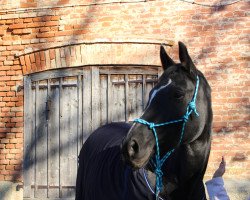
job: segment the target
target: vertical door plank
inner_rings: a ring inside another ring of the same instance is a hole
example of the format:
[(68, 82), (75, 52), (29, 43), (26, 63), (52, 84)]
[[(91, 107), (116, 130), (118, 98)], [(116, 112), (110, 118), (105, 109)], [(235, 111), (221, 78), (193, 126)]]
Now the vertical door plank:
[(113, 86), (111, 78), (111, 76), (112, 75), (108, 74), (107, 85), (107, 100), (108, 98), (107, 102), (108, 100), (107, 107), (108, 105), (107, 111), (108, 117), (107, 115), (108, 121), (108, 123), (111, 123), (113, 120), (113, 108), (114, 104), (113, 100), (114, 102), (113, 95)]
[(136, 75), (129, 75), (129, 81), (130, 79), (131, 83), (129, 83), (129, 90), (128, 97), (129, 113), (129, 121), (133, 121), (136, 118), (137, 114), (137, 98), (136, 98), (137, 96), (136, 91), (137, 87), (137, 83), (131, 81), (135, 81), (136, 79)]
[[(77, 123), (76, 125), (77, 119), (77, 87), (63, 87), (62, 92), (61, 100), (62, 104), (62, 110), (61, 121), (60, 128), (61, 126), (60, 137), (60, 145), (61, 149), (60, 166), (60, 172), (61, 186), (71, 186), (75, 185), (75, 180), (77, 168)], [(67, 188), (62, 188), (62, 197), (73, 198), (74, 194), (74, 190)], [(64, 78), (63, 85), (75, 84), (77, 81), (77, 77), (72, 77), (68, 78)]]
[(136, 109), (137, 107), (136, 112), (136, 116), (135, 116), (136, 118), (140, 117), (141, 113), (142, 115), (143, 109), (143, 95), (142, 84), (143, 86), (142, 79), (142, 75), (137, 75), (136, 80), (137, 78), (138, 83), (136, 85)]
[(62, 181), (61, 177), (62, 175), (61, 168), (61, 164), (63, 164), (61, 160), (62, 152), (62, 148), (61, 139), (63, 131), (63, 126), (62, 128), (63, 121), (62, 117), (63, 113), (63, 88), (62, 86), (63, 82), (63, 78), (59, 78), (59, 198), (62, 198), (62, 192), (63, 194), (62, 187)]
[[(47, 142), (47, 157), (46, 161), (47, 167), (47, 184), (45, 185), (49, 186), (49, 153), (50, 155), (49, 148), (49, 143), (50, 129), (49, 131), (50, 127), (49, 119), (50, 107), (50, 92), (51, 94), (50, 89), (50, 81), (51, 80), (47, 79), (47, 90), (45, 106), (45, 110), (46, 126), (47, 137), (46, 140), (47, 138), (46, 144)], [(47, 196), (49, 199), (49, 187), (47, 187)]]
[(108, 76), (106, 75), (100, 75), (100, 125), (103, 125), (107, 123), (108, 121), (108, 94), (107, 96), (108, 92)]
[[(44, 82), (40, 83), (41, 82), (37, 82), (36, 89), (36, 185), (38, 186), (43, 185), (47, 185), (47, 133), (46, 110), (47, 92), (47, 88), (45, 87), (39, 88), (39, 84), (45, 84)], [(45, 188), (37, 187), (37, 190), (35, 194), (35, 197), (42, 198), (47, 197), (47, 189)]]
[(125, 114), (124, 112), (125, 116), (125, 121), (128, 122), (129, 121), (128, 118), (129, 118), (128, 113), (129, 113), (128, 110), (128, 96), (129, 90), (128, 92), (129, 88), (128, 85), (129, 77), (128, 79), (128, 74), (125, 74), (125, 95), (124, 99), (125, 103), (124, 101), (125, 105)]
[(92, 96), (91, 94), (92, 106), (92, 132), (100, 126), (100, 92), (99, 71), (99, 67), (92, 67), (91, 70), (91, 90)]
[[(74, 87), (69, 87), (67, 88), (70, 100), (69, 103), (70, 108), (69, 115), (69, 119), (70, 125), (69, 134), (67, 134), (67, 142), (69, 151), (68, 152), (68, 158), (67, 162), (69, 163), (69, 168), (67, 169), (68, 173), (65, 178), (66, 178), (65, 182), (65, 186), (75, 186), (76, 179), (77, 173), (77, 166), (78, 148), (77, 143), (78, 145), (78, 123), (77, 125), (79, 115), (78, 114), (78, 90), (76, 86), (72, 86)], [(73, 188), (69, 188), (65, 190), (67, 191), (66, 196), (68, 198), (74, 198), (75, 196), (75, 189)], [(66, 83), (74, 84), (77, 85), (78, 79), (77, 75), (76, 77), (72, 77), (72, 79)]]
[(118, 88), (119, 88), (118, 84), (115, 83), (118, 82), (118, 75), (112, 75), (111, 78), (112, 89), (112, 93), (113, 99), (111, 101), (113, 102), (112, 107), (113, 112), (112, 113), (112, 119), (113, 123), (115, 121), (117, 121), (118, 117), (118, 113), (119, 115), (118, 110)]
[[(31, 154), (33, 158), (32, 162), (30, 166), (32, 174), (30, 174), (31, 184), (34, 185), (36, 184), (36, 179), (35, 175), (36, 169), (36, 86), (34, 89), (32, 88), (32, 104), (30, 105), (32, 110), (31, 115), (32, 117), (31, 122), (32, 126), (31, 139), (32, 137), (31, 144), (31, 149), (28, 150), (30, 154)], [(32, 197), (35, 197), (35, 188), (31, 188), (32, 192)], [(34, 82), (34, 84), (37, 84), (37, 82)], [(30, 86), (32, 87), (33, 84)]]
[(32, 108), (33, 108), (32, 96), (33, 96), (32, 90), (31, 81), (29, 76), (25, 76), (24, 79), (24, 108), (25, 112), (24, 117), (24, 147), (25, 145), (24, 158), (23, 170), (24, 178), (24, 195), (23, 193), (24, 198), (27, 198), (32, 197), (31, 194), (31, 187), (32, 181), (34, 181), (33, 173), (34, 151), (30, 151), (32, 148), (32, 142), (34, 139), (32, 138), (33, 134), (33, 115), (32, 117), (33, 112)]
[[(58, 85), (53, 87), (48, 87), (49, 98), (50, 102), (49, 109), (50, 109), (49, 113), (48, 130), (48, 148), (49, 152), (48, 157), (48, 178), (49, 176), (48, 185), (51, 186), (58, 186), (60, 185), (59, 180), (59, 151), (60, 153), (59, 146), (60, 146), (59, 141), (59, 122), (60, 118), (59, 107), (60, 103), (59, 102), (59, 80), (57, 79), (53, 79), (55, 80), (51, 80), (50, 86), (53, 85)], [(58, 198), (59, 196), (59, 188), (50, 188), (49, 191), (49, 195), (47, 195), (51, 198)]]
[(91, 123), (91, 72), (89, 68), (85, 68), (84, 70), (83, 68), (83, 99), (82, 97), (83, 103), (83, 114), (82, 118), (83, 136), (82, 135), (83, 140), (82, 142), (83, 144), (91, 132), (92, 129), (90, 128), (92, 127)]
[(142, 92), (143, 98), (142, 96), (142, 101), (143, 111), (146, 107), (147, 101), (146, 97), (147, 93), (146, 86), (146, 75), (142, 75)]
[(125, 116), (126, 105), (125, 104), (125, 75), (121, 74), (123, 75), (120, 75), (118, 81), (123, 83), (118, 85), (119, 86), (118, 93), (118, 117), (117, 121), (121, 121), (125, 122), (126, 121)]
[(83, 121), (83, 92), (83, 79), (82, 75), (78, 75), (77, 80), (77, 112), (77, 144), (77, 155), (79, 155), (81, 148), (83, 144), (82, 142), (83, 134), (82, 119)]
[(60, 178), (61, 194), (60, 194), (62, 198), (65, 197), (66, 193), (65, 189), (62, 188), (63, 185), (65, 187), (69, 172), (68, 170), (70, 167), (68, 160), (69, 155), (69, 151), (67, 141), (68, 143), (68, 137), (70, 137), (70, 121), (69, 117), (70, 111), (70, 97), (67, 88), (63, 87), (65, 83), (65, 78), (61, 78), (61, 88), (60, 99), (62, 108), (61, 111), (60, 130)]
[(125, 121), (125, 79), (124, 75), (116, 74), (117, 75), (113, 75), (113, 80), (112, 78), (113, 86), (113, 99), (114, 105), (113, 103), (114, 108), (113, 117), (113, 121)]

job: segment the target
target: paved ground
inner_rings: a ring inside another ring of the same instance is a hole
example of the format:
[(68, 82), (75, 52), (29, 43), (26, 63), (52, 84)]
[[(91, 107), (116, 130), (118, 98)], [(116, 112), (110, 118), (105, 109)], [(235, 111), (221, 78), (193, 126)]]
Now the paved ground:
[[(225, 182), (225, 186), (229, 195), (230, 199), (231, 200), (250, 200), (250, 180), (237, 180), (225, 179), (224, 182)], [(0, 182), (0, 200), (22, 200), (23, 193), (22, 188), (20, 191), (16, 191), (16, 188), (17, 184), (14, 184), (10, 182)]]
[(250, 180), (237, 180), (225, 179), (224, 182), (225, 182), (225, 186), (228, 192), (230, 199), (231, 200), (250, 200)]
[(18, 184), (7, 181), (0, 181), (0, 200), (20, 200), (24, 199), (21, 197), (23, 197), (23, 193), (22, 189), (19, 191), (15, 190), (17, 185)]
[(245, 180), (240, 180), (224, 179), (225, 187), (230, 198), (230, 200), (250, 200), (250, 180), (244, 179)]

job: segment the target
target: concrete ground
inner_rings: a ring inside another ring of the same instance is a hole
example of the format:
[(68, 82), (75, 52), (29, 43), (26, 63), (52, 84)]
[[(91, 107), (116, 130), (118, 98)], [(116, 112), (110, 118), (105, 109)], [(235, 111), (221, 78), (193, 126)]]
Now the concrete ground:
[(18, 185), (17, 183), (13, 183), (8, 181), (0, 181), (0, 200), (22, 200), (23, 198), (23, 191), (21, 188), (18, 192), (17, 189), (17, 185)]
[[(224, 179), (225, 185), (225, 187), (231, 200), (250, 200), (250, 180), (238, 180)], [(18, 184), (5, 181), (1, 181), (3, 182), (0, 182), (0, 200), (22, 200), (23, 198), (23, 189), (19, 189), (21, 190), (17, 191), (17, 186)]]
[[(242, 179), (240, 180), (224, 179), (225, 188), (227, 191), (228, 195), (230, 199), (231, 200), (250, 200), (250, 180), (244, 179), (243, 181)], [(208, 195), (207, 196), (208, 198)]]
[(230, 200), (250, 200), (250, 180), (236, 180), (226, 179), (224, 180), (226, 191), (227, 189), (228, 194), (230, 198)]

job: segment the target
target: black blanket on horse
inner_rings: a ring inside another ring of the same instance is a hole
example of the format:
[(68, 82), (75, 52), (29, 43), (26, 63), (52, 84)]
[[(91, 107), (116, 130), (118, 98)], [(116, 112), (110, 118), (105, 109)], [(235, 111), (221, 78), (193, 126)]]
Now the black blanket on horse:
[(123, 139), (126, 135), (131, 126), (125, 123), (111, 123), (113, 124), (106, 125), (98, 129), (93, 133), (91, 135), (84, 144), (79, 156), (79, 165), (76, 186), (76, 200), (147, 200), (151, 200), (155, 199), (155, 195), (152, 193), (147, 185), (142, 169), (134, 171), (122, 161), (120, 147)]

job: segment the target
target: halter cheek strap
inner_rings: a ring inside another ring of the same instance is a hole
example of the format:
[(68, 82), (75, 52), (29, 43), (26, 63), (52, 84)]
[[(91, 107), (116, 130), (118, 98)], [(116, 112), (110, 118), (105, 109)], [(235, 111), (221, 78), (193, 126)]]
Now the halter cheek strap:
[(183, 137), (185, 129), (185, 127), (190, 115), (191, 115), (193, 111), (198, 118), (199, 115), (196, 108), (196, 101), (198, 92), (199, 84), (199, 78), (197, 75), (196, 80), (196, 85), (193, 97), (191, 101), (189, 103), (187, 107), (186, 113), (184, 114), (182, 118), (162, 123), (154, 124), (156, 123), (146, 121), (146, 120), (139, 118), (134, 120), (135, 123), (139, 123), (148, 126), (150, 130), (152, 130), (153, 133), (155, 138), (156, 144), (155, 163), (154, 163), (156, 178), (156, 186), (155, 190), (156, 199), (158, 200), (159, 198), (159, 193), (161, 192), (163, 185), (162, 179), (163, 173), (161, 168), (164, 163), (167, 159), (175, 150), (175, 148), (174, 148), (166, 153), (161, 159), (160, 156), (160, 152), (158, 136), (156, 130), (157, 127), (159, 127), (175, 123), (183, 122), (181, 132), (180, 138), (177, 147), (181, 144)]

